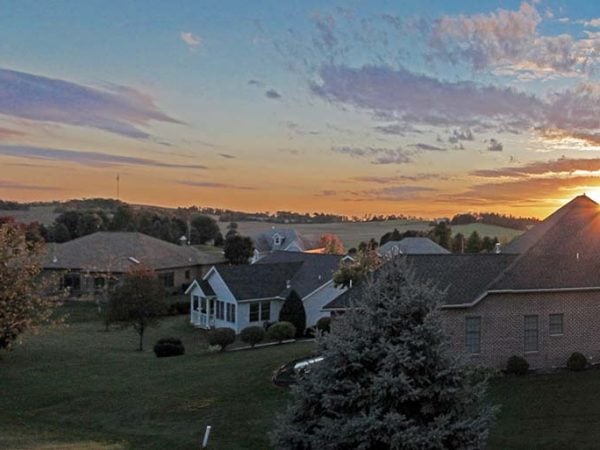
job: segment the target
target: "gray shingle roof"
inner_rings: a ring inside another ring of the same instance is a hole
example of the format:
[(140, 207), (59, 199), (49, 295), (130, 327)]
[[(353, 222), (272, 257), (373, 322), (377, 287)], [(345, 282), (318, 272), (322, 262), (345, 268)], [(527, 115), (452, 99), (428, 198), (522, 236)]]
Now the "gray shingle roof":
[[(432, 255), (401, 255), (397, 258), (405, 258), (409, 266), (413, 268), (420, 279), (433, 281), (438, 288), (447, 292), (442, 302), (446, 305), (452, 305), (470, 303), (480, 296), (517, 257), (516, 255), (496, 254), (436, 254)], [(348, 307), (352, 298), (356, 299), (360, 298), (362, 286), (358, 285), (347, 291), (324, 307), (324, 309), (338, 309)]]
[(380, 255), (387, 255), (388, 253), (397, 254), (401, 253), (404, 254), (446, 254), (450, 253), (449, 251), (435, 242), (428, 238), (422, 237), (407, 237), (399, 241), (389, 241), (384, 244), (377, 250)]
[(221, 266), (216, 269), (238, 301), (256, 298), (285, 298), (293, 289), (303, 298), (331, 280), (333, 274), (339, 267), (342, 256), (334, 255), (311, 254), (296, 252), (277, 251), (266, 256), (255, 264), (249, 265), (227, 266)]
[(200, 251), (192, 247), (176, 245), (141, 233), (133, 232), (98, 232), (60, 244), (49, 245), (43, 264), (45, 269), (64, 269), (122, 273), (137, 265), (142, 264), (155, 270), (200, 265), (211, 265), (223, 262), (224, 258)]
[[(287, 249), (294, 242), (302, 252), (303, 251), (316, 248), (315, 244), (292, 228), (274, 228), (262, 232), (255, 237), (254, 240), (255, 248), (260, 252), (265, 252), (283, 250)], [(281, 239), (279, 245), (275, 245), (274, 240), (275, 235), (279, 235)]]

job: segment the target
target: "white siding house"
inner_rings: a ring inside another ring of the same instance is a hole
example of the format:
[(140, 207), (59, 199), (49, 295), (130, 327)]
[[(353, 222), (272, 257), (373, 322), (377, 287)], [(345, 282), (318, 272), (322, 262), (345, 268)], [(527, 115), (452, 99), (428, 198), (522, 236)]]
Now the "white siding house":
[(249, 265), (212, 267), (201, 281), (195, 280), (185, 292), (190, 295), (191, 312), (190, 320), (193, 325), (203, 328), (224, 327), (234, 329), (238, 334), (245, 328), (252, 325), (262, 326), (267, 322), (275, 322), (279, 320), (279, 313), (286, 300), (293, 290), (299, 295), (303, 302), (306, 314), (306, 327), (314, 326), (320, 317), (329, 316), (329, 312), (323, 310), (324, 306), (346, 291), (333, 286), (332, 275), (338, 267), (341, 256), (285, 252), (278, 252), (264, 258), (260, 263)]

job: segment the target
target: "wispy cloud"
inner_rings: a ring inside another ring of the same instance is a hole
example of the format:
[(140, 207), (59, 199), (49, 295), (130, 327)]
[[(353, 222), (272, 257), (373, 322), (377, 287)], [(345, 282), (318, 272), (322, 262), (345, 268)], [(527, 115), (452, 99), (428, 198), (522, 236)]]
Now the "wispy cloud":
[(4, 139), (18, 137), (23, 136), (26, 134), (23, 132), (19, 131), (2, 127), (0, 127), (0, 139)]
[(234, 159), (237, 157), (235, 156), (230, 154), (224, 153), (219, 153), (219, 156), (226, 159)]
[(600, 171), (600, 158), (569, 158), (563, 157), (555, 160), (534, 162), (516, 167), (503, 167), (496, 169), (482, 169), (471, 172), (471, 175), (482, 177), (496, 178), (505, 177), (511, 177), (522, 178), (532, 176), (566, 174), (570, 174), (576, 172), (595, 172)]
[(168, 163), (150, 159), (117, 155), (91, 151), (70, 150), (50, 148), (13, 145), (0, 145), (0, 155), (30, 159), (35, 159), (55, 161), (67, 161), (87, 166), (98, 167), (119, 166), (123, 165), (134, 166), (141, 166), (167, 168), (208, 169), (203, 165), (193, 165)]
[(146, 139), (150, 137), (150, 133), (140, 128), (154, 122), (181, 123), (160, 110), (151, 96), (129, 87), (110, 84), (103, 88), (93, 87), (62, 80), (5, 69), (0, 69), (0, 114), (32, 120), (99, 129), (112, 133), (138, 139)]
[(413, 145), (413, 147), (417, 148), (418, 150), (427, 151), (446, 151), (446, 149), (441, 147), (423, 143), (418, 143)]
[(198, 47), (202, 45), (202, 39), (196, 35), (190, 32), (181, 32), (180, 35), (180, 39), (186, 44), (190, 50), (194, 50)]
[(256, 190), (256, 187), (246, 186), (241, 186), (224, 183), (204, 181), (179, 181), (176, 183), (183, 185), (202, 188), (215, 189), (245, 190)]
[(380, 165), (391, 164), (406, 164), (412, 162), (411, 158), (408, 155), (403, 149), (399, 148), (392, 149), (388, 148), (362, 147), (354, 147), (343, 146), (339, 147), (332, 147), (331, 150), (336, 153), (347, 155), (351, 157), (369, 159), (372, 164)]
[(401, 201), (414, 200), (427, 193), (431, 193), (437, 191), (437, 189), (431, 187), (411, 185), (400, 185), (396, 186), (388, 186), (381, 188), (361, 191), (352, 193), (352, 197), (345, 199), (348, 201)]
[(60, 191), (64, 189), (57, 187), (37, 185), (20, 183), (18, 182), (6, 180), (0, 180), (0, 188), (10, 190), (24, 190), (28, 191), (32, 190), (37, 191)]

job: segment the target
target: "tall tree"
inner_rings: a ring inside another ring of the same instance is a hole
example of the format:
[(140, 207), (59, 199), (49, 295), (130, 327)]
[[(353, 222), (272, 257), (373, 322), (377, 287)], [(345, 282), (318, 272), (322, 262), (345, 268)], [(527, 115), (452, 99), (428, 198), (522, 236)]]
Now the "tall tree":
[(374, 280), (368, 281), (358, 308), (349, 311), (333, 323), (330, 333), (317, 339), (317, 352), (325, 359), (299, 379), (292, 391), (294, 398), (286, 413), (277, 420), (271, 441), (276, 449), (425, 449), (451, 449), (484, 448), (494, 410), (485, 403), (486, 379), (450, 355), (437, 311), (442, 294), (428, 282), (417, 279), (415, 273), (399, 257), (381, 267)]
[(319, 240), (318, 244), (319, 248), (323, 248), (326, 254), (332, 254), (341, 255), (345, 253), (344, 245), (340, 238), (334, 234), (328, 233), (322, 235)]
[(345, 260), (340, 262), (340, 267), (333, 275), (333, 279), (335, 287), (349, 287), (366, 280), (369, 274), (376, 270), (382, 263), (381, 257), (377, 254), (376, 249), (372, 246), (365, 244), (364, 248), (359, 245), (359, 249), (351, 260)]
[(431, 236), (435, 242), (437, 242), (441, 246), (447, 249), (451, 249), (451, 229), (444, 220), (436, 224), (431, 233)]
[(306, 312), (301, 298), (294, 289), (292, 290), (283, 304), (279, 314), (279, 321), (291, 322), (294, 326), (296, 331), (296, 338), (302, 337), (306, 328)]
[(478, 232), (474, 230), (466, 241), (465, 252), (470, 253), (479, 253), (482, 248), (482, 241), (480, 236)]
[(43, 248), (38, 242), (27, 241), (26, 230), (16, 224), (5, 223), (0, 226), (0, 349), (10, 348), (17, 337), (25, 331), (34, 329), (43, 324), (51, 322), (51, 314), (54, 308), (60, 303), (61, 297), (50, 289), (52, 278), (43, 278), (41, 263)]
[(137, 267), (125, 274), (122, 283), (116, 287), (110, 296), (109, 305), (109, 317), (111, 322), (120, 322), (127, 326), (132, 326), (139, 336), (139, 351), (143, 351), (143, 339), (146, 329), (157, 324), (159, 317), (166, 311), (166, 303), (164, 297), (164, 287), (152, 269)]
[(209, 241), (216, 239), (220, 231), (219, 227), (216, 221), (208, 216), (200, 215), (193, 218), (191, 222), (191, 244), (205, 244)]
[(458, 233), (452, 238), (452, 242), (451, 251), (454, 253), (464, 253), (465, 249), (465, 238), (463, 234), (462, 233)]
[(239, 264), (247, 264), (254, 253), (254, 245), (251, 238), (239, 235), (235, 235), (227, 238), (224, 245), (224, 257), (232, 264), (238, 265)]
[(227, 227), (227, 231), (225, 237), (226, 238), (230, 238), (228, 237), (234, 236), (238, 234), (238, 224), (235, 222), (230, 222)]

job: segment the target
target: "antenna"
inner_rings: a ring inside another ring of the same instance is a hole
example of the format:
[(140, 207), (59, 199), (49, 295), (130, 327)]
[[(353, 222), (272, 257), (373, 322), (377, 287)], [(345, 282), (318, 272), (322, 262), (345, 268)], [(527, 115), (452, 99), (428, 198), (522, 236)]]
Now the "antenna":
[(120, 176), (117, 172), (116, 180), (117, 196), (117, 200), (121, 199), (120, 198)]

